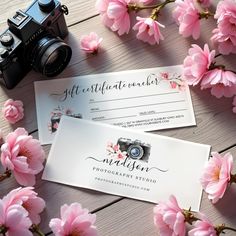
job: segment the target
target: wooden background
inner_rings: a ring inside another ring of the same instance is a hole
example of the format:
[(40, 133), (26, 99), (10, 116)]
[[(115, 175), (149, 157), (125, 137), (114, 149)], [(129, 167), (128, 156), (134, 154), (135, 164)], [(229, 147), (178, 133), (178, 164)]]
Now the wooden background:
[[(172, 3), (163, 12), (159, 21), (167, 26), (162, 32), (165, 38), (159, 45), (151, 46), (135, 39), (135, 32), (119, 37), (101, 24), (101, 19), (94, 8), (95, 0), (65, 0), (61, 3), (67, 5), (70, 12), (66, 19), (70, 32), (66, 41), (73, 49), (73, 55), (69, 65), (57, 78), (81, 75), (116, 71), (182, 64), (189, 48), (192, 43), (196, 43), (202, 46), (209, 41), (212, 29), (216, 27), (215, 19), (202, 20), (201, 38), (196, 42), (191, 39), (182, 38), (178, 33), (178, 28), (171, 17)], [(91, 211), (97, 214), (96, 224), (100, 235), (107, 236), (113, 235), (117, 236), (132, 235), (136, 236), (147, 235), (158, 235), (153, 223), (153, 215), (152, 211), (154, 204), (134, 200), (54, 183), (42, 181), (39, 174), (37, 183), (35, 187), (40, 196), (46, 201), (47, 207), (43, 213), (41, 227), (45, 233), (51, 232), (48, 226), (49, 219), (59, 216), (60, 206), (65, 203), (79, 202)], [(236, 159), (236, 115), (232, 113), (232, 99), (218, 99), (212, 96), (208, 90), (201, 91), (198, 87), (193, 87), (191, 91), (197, 126), (152, 132), (159, 134), (211, 145), (213, 151), (224, 152), (231, 152)], [(38, 137), (33, 81), (47, 79), (32, 71), (12, 90), (8, 90), (0, 86), (0, 109), (8, 98), (18, 99), (22, 100), (25, 106), (25, 118), (15, 125), (11, 125), (0, 116), (0, 127), (6, 135), (17, 127), (23, 127), (36, 138)], [(213, 206), (204, 193), (201, 204), (201, 210), (216, 224), (224, 223), (229, 226), (236, 227), (236, 209), (235, 205), (236, 193), (236, 186), (232, 185), (226, 193), (223, 199)], [(6, 20), (13, 15), (16, 10), (25, 8), (30, 4), (31, 0), (0, 0), (0, 32), (7, 28)], [(99, 36), (103, 37), (102, 48), (97, 56), (87, 55), (79, 49), (79, 39), (83, 34), (87, 34), (94, 30)], [(0, 183), (0, 199), (19, 184), (12, 178)], [(229, 68), (235, 70), (236, 55), (223, 57), (219, 60)], [(50, 145), (44, 146), (45, 152), (49, 153)], [(226, 235), (236, 235), (228, 230)], [(218, 1), (214, 1), (213, 12)]]

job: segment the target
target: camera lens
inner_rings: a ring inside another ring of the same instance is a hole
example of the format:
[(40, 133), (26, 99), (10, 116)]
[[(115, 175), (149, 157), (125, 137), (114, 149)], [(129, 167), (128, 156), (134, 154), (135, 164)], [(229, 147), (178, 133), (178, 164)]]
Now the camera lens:
[(48, 65), (52, 64), (56, 61), (59, 56), (59, 55), (58, 51), (54, 51), (49, 57), (48, 60)]
[(130, 158), (134, 159), (138, 159), (137, 160), (142, 158), (144, 153), (143, 148), (141, 146), (137, 145), (132, 145), (128, 148), (127, 152)]
[(66, 44), (58, 38), (54, 38), (51, 36), (45, 36), (37, 42), (35, 48), (33, 49), (32, 66), (35, 70), (49, 77), (58, 75), (58, 74), (64, 70), (64, 69), (68, 64), (71, 58), (72, 52), (71, 48)]

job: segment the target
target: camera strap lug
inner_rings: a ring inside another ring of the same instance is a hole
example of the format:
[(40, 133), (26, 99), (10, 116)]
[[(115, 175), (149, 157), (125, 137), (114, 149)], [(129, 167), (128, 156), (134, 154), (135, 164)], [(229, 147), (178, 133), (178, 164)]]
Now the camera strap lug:
[(69, 11), (66, 5), (61, 5), (61, 11), (66, 15), (70, 14), (69, 13)]

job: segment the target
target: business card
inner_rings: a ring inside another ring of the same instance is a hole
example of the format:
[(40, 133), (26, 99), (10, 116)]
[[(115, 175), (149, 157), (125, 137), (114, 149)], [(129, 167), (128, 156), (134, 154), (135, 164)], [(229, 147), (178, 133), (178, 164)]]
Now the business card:
[(210, 150), (210, 146), (158, 135), (127, 129), (106, 124), (79, 119), (67, 116), (62, 116), (58, 130), (49, 154), (43, 175), (43, 179), (79, 187), (91, 189), (111, 194), (157, 203), (162, 200), (165, 201), (172, 193), (176, 196), (180, 204), (184, 208), (189, 208), (198, 211), (199, 209), (202, 191), (201, 185), (199, 181), (204, 166), (208, 159)]

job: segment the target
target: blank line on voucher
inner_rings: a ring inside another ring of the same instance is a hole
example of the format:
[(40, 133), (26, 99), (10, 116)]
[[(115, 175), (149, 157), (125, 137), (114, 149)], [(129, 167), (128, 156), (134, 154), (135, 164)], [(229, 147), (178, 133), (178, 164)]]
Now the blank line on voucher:
[(104, 100), (96, 101), (92, 101), (88, 102), (91, 104), (96, 103), (108, 102), (113, 101), (125, 100), (138, 98), (142, 98), (155, 96), (164, 95), (174, 94), (178, 94), (179, 92), (174, 91), (172, 92), (165, 93), (153, 94), (149, 95), (137, 96), (130, 97), (120, 98), (114, 99)]
[(108, 120), (119, 119), (126, 118), (137, 117), (137, 115), (129, 115), (131, 116), (127, 116), (115, 117), (110, 118), (98, 119), (94, 118), (91, 120), (98, 121), (103, 121)]
[(142, 114), (142, 116), (151, 115), (165, 113), (176, 112), (181, 111), (185, 111), (189, 109), (184, 108), (184, 109), (170, 110), (166, 111), (156, 112), (153, 114), (154, 113), (148, 114), (149, 113), (145, 114)]
[(178, 100), (176, 101), (164, 102), (160, 103), (148, 104), (140, 105), (125, 107), (114, 108), (101, 110), (93, 110), (91, 111), (90, 109), (90, 113), (103, 112), (115, 110), (120, 110), (133, 108), (142, 107), (146, 107), (150, 106), (161, 105), (173, 103), (185, 102), (185, 100)]

